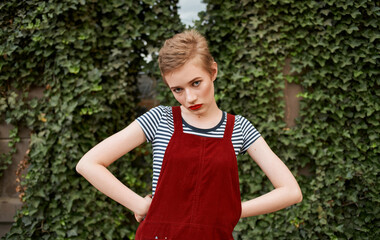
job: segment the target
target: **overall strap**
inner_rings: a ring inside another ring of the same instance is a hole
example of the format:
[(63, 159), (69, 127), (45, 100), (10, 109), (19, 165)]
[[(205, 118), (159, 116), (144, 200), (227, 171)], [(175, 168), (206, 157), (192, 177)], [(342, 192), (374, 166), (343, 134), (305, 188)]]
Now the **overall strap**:
[(227, 116), (227, 122), (224, 134), (224, 138), (229, 139), (231, 139), (233, 131), (235, 120), (235, 116), (231, 114), (228, 113)]
[(172, 106), (172, 112), (174, 124), (174, 131), (181, 132), (183, 132), (182, 125), (182, 119), (180, 106)]

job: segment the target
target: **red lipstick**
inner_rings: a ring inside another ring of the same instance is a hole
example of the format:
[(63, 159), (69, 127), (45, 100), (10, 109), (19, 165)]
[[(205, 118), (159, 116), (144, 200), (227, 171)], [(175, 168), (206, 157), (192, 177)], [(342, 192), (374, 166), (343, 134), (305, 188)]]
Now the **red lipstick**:
[(196, 105), (195, 105), (188, 107), (192, 110), (196, 110), (202, 107), (202, 104), (198, 104)]

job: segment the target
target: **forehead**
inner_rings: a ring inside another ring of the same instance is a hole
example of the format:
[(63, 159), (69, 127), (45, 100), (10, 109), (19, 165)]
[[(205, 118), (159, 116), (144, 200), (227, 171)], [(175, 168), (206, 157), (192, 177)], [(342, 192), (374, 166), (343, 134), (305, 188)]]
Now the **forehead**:
[(193, 59), (186, 63), (184, 65), (177, 69), (165, 75), (165, 79), (168, 86), (171, 87), (179, 86), (184, 85), (198, 78), (205, 78), (209, 77), (208, 72), (204, 70), (204, 69), (201, 65), (197, 60)]

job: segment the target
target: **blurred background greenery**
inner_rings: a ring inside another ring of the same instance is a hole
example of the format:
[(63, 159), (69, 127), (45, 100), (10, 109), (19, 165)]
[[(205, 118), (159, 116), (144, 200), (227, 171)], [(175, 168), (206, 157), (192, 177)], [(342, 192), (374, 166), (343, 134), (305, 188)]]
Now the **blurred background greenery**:
[[(379, 37), (379, 1), (329, 1), (251, 0), (235, 1), (205, 0), (207, 9), (200, 14), (194, 26), (208, 38), (212, 53), (220, 68), (216, 86), (216, 97), (221, 110), (247, 117), (261, 133), (272, 148), (294, 173), (301, 186), (304, 196), (304, 202), (278, 212), (241, 220), (234, 232), (235, 239), (376, 239), (379, 235), (379, 126), (380, 118)], [(0, 155), (0, 175), (11, 164), (22, 129), (29, 129), (30, 139), (29, 149), (20, 168), (27, 167), (27, 173), (17, 187), (24, 205), (16, 214), (14, 224), (4, 239), (133, 239), (137, 226), (132, 213), (95, 190), (87, 181), (75, 172), (75, 165), (82, 155), (98, 142), (127, 125), (150, 106), (158, 104), (175, 104), (160, 78), (156, 60), (158, 51), (164, 40), (186, 28), (178, 16), (178, 2), (174, 0), (110, 1), (101, 0), (39, 1), (10, 1), (0, 3), (0, 120), (12, 128), (9, 133), (9, 151)], [(109, 167), (120, 180), (142, 195), (150, 192), (151, 164), (150, 145), (144, 144)], [(238, 160), (242, 195), (243, 199), (253, 198), (273, 189), (270, 183), (248, 156), (240, 156)], [(158, 84), (154, 101), (149, 103), (141, 101), (138, 85), (142, 73)], [(286, 116), (290, 111), (286, 93), (289, 86), (298, 86), (300, 107), (298, 116), (294, 121)], [(38, 96), (31, 94), (36, 88), (41, 92)]]

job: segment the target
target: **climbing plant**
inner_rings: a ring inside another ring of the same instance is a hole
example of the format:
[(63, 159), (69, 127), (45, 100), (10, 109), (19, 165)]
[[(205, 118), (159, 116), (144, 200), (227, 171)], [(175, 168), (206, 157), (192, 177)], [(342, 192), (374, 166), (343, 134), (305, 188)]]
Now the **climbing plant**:
[[(218, 63), (220, 73), (216, 82), (216, 98), (221, 109), (247, 117), (258, 129), (272, 148), (289, 167), (295, 175), (303, 191), (304, 199), (302, 203), (278, 212), (241, 220), (235, 229), (236, 239), (375, 239), (379, 237), (379, 190), (380, 82), (379, 71), (380, 5), (378, 1), (336, 1), (253, 0), (233, 1), (206, 0), (207, 10), (201, 13), (197, 28), (208, 38), (212, 53)], [(270, 182), (247, 155), (238, 159), (243, 200), (250, 199), (272, 190)], [(295, 127), (289, 128), (284, 124), (284, 81), (296, 83), (302, 86), (300, 114)], [(285, 76), (283, 69), (286, 61), (290, 61), (291, 72)]]
[[(258, 0), (228, 1), (206, 0), (207, 7), (196, 27), (209, 39), (212, 53), (219, 65), (219, 76), (215, 83), (218, 103), (223, 110), (247, 117), (258, 129), (272, 148), (296, 175), (304, 194), (304, 202), (278, 212), (241, 220), (235, 230), (235, 239), (376, 239), (379, 235), (379, 140), (380, 104), (379, 99), (379, 21), (380, 7), (377, 1), (330, 1)], [(16, 217), (16, 222), (6, 239), (93, 239), (99, 238), (112, 239), (133, 238), (136, 225), (130, 212), (106, 198), (75, 173), (75, 164), (88, 149), (107, 136), (124, 127), (136, 117), (136, 79), (140, 70), (157, 74), (156, 61), (146, 63), (144, 56), (156, 53), (163, 40), (182, 29), (176, 10), (176, 1), (120, 1), (116, 2), (73, 0), (63, 3), (54, 3), (42, 1), (8, 1), (0, 4), (0, 111), (2, 120), (13, 125), (11, 151), (17, 141), (17, 130), (25, 126), (32, 130), (28, 173), (22, 184), (25, 189), (24, 206)], [(150, 175), (150, 154), (145, 148), (140, 148), (110, 166), (116, 175), (137, 192), (147, 192)], [(243, 200), (256, 197), (272, 189), (270, 183), (248, 156), (238, 158)], [(295, 127), (289, 128), (284, 122), (284, 108), (283, 93), (285, 81), (297, 83), (302, 86), (300, 114)], [(29, 96), (30, 89), (44, 88), (44, 94), (40, 99)], [(169, 103), (170, 92), (162, 89), (159, 99), (164, 103)], [(11, 153), (0, 158), (0, 170), (9, 164)], [(291, 74), (284, 75), (283, 70), (286, 59), (291, 61)]]
[[(12, 0), (0, 2), (0, 108), (1, 120), (16, 127), (11, 133), (11, 152), (1, 157), (0, 170), (5, 168), (14, 152), (17, 139), (17, 130), (24, 127), (31, 130), (31, 140), (29, 149), (27, 174), (22, 182), (22, 188), (25, 192), (22, 198), (23, 206), (16, 216), (14, 225), (4, 239), (133, 239), (137, 224), (131, 212), (100, 193), (75, 171), (76, 164), (86, 151), (103, 139), (128, 125), (136, 116), (138, 99), (137, 80), (141, 71), (150, 72), (155, 65), (157, 48), (162, 45), (162, 41), (181, 30), (182, 26), (177, 13), (176, 0), (151, 1), (105, 1), (101, 0), (39, 1), (19, 1)], [(114, 163), (110, 168), (120, 180), (142, 195), (148, 193), (151, 168), (149, 149), (139, 148)], [(29, 92), (36, 90), (43, 91), (42, 97), (35, 97)]]

